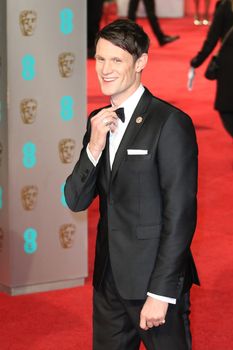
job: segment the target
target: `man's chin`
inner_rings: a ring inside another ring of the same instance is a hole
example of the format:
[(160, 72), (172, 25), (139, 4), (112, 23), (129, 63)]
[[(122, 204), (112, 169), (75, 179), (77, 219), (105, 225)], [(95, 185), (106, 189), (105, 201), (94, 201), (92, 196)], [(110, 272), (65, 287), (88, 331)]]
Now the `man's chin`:
[(110, 89), (104, 88), (101, 87), (101, 89), (102, 93), (106, 96), (112, 96), (113, 93), (112, 92)]

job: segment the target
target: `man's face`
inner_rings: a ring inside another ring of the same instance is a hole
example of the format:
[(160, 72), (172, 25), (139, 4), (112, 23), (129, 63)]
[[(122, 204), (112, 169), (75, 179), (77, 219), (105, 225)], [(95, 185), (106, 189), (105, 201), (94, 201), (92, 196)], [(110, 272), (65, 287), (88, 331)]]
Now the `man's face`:
[(137, 64), (132, 55), (128, 52), (124, 50), (117, 46), (113, 45), (110, 41), (100, 38), (97, 43), (96, 50), (96, 70), (101, 89), (104, 95), (111, 96), (113, 100), (113, 102), (117, 105), (121, 104), (125, 100), (136, 90), (140, 82), (140, 75), (136, 68)]

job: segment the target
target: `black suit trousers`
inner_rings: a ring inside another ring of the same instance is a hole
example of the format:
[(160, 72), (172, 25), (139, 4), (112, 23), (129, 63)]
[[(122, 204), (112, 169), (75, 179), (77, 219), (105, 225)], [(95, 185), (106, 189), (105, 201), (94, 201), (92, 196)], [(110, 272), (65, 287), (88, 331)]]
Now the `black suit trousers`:
[[(143, 0), (147, 16), (149, 22), (153, 32), (159, 42), (161, 42), (165, 35), (160, 27), (158, 19), (156, 15), (156, 11), (155, 7), (154, 0)], [(137, 8), (138, 8), (139, 0), (130, 0), (129, 4), (128, 13), (128, 18), (134, 21), (135, 21)]]
[(111, 268), (108, 266), (102, 286), (98, 291), (94, 290), (93, 301), (93, 350), (138, 350), (142, 340), (147, 350), (191, 350), (191, 336), (189, 324), (189, 309), (190, 305), (189, 298), (189, 293), (185, 294), (178, 299), (176, 305), (170, 304), (168, 310), (165, 324), (159, 327), (154, 327), (146, 331), (142, 330), (139, 326), (140, 318), (140, 312), (145, 300), (133, 300), (133, 301), (122, 299), (116, 288), (112, 274)]

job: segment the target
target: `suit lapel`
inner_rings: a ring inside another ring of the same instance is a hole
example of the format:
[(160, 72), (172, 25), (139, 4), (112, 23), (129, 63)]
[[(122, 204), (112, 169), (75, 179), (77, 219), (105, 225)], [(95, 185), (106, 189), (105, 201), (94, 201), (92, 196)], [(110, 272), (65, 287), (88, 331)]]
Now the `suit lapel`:
[(137, 134), (142, 127), (145, 121), (147, 116), (146, 112), (150, 103), (152, 96), (148, 90), (146, 89), (141, 98), (132, 116), (128, 126), (123, 137), (116, 154), (115, 157), (112, 168), (112, 172), (111, 181), (113, 181), (116, 174), (118, 170), (120, 165), (126, 154), (128, 146), (132, 143)]

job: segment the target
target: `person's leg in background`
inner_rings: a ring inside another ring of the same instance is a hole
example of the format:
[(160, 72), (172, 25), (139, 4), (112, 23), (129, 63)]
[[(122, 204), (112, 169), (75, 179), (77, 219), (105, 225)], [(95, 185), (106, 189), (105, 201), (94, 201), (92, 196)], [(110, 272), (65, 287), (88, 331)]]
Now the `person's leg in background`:
[[(178, 39), (180, 37), (178, 36), (171, 36), (165, 35), (160, 26), (158, 19), (156, 15), (155, 3), (154, 0), (143, 0), (147, 16), (149, 22), (153, 32), (158, 41), (160, 46), (170, 43)], [(131, 0), (129, 1), (128, 14), (128, 18), (134, 21), (136, 20), (136, 12), (138, 7), (139, 1), (140, 0)]]
[(144, 5), (146, 10), (147, 17), (151, 27), (160, 45), (164, 42), (163, 41), (166, 36), (162, 30), (159, 23), (158, 19), (156, 15), (156, 12), (154, 0), (143, 0)]
[(222, 121), (223, 125), (225, 129), (230, 135), (233, 139), (233, 112), (223, 112), (219, 111), (220, 117)]
[(199, 8), (200, 1), (198, 0), (194, 0), (194, 24), (196, 25), (200, 25), (201, 23), (200, 17)]
[(136, 14), (139, 2), (139, 0), (131, 0), (129, 1), (128, 12), (128, 18), (134, 21), (136, 20)]
[(194, 23), (195, 25), (199, 25), (203, 24), (205, 25), (209, 25), (209, 16), (210, 0), (204, 0), (204, 13), (203, 20), (201, 20), (200, 7), (200, 0), (194, 0)]
[(205, 0), (205, 4), (204, 17), (202, 23), (205, 25), (209, 25), (209, 12), (210, 4), (210, 0)]
[(88, 58), (94, 58), (95, 52), (95, 37), (100, 28), (99, 28), (102, 15), (103, 9), (104, 0), (88, 0), (87, 3), (87, 22), (88, 48)]

